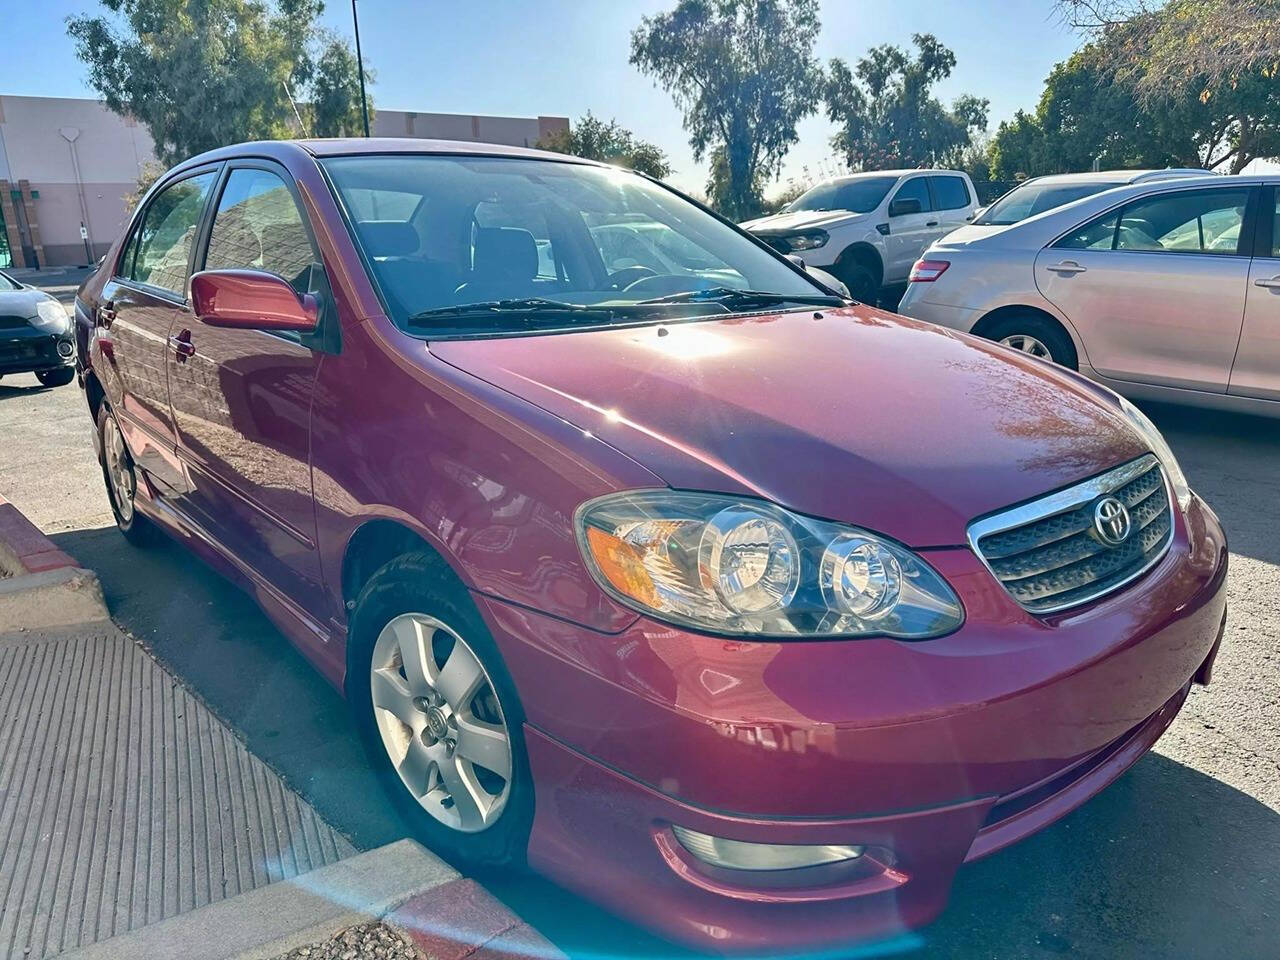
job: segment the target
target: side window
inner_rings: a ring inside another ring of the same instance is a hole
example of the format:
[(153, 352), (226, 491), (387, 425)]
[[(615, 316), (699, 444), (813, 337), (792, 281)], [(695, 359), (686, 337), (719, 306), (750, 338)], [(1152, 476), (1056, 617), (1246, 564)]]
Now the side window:
[(300, 293), (308, 292), (311, 285), (311, 270), (317, 259), (300, 211), (291, 193), (282, 178), (274, 172), (255, 168), (240, 168), (231, 170), (219, 200), (211, 231), (204, 265), (204, 269), (258, 269), (275, 274), (286, 280)]
[(928, 189), (927, 178), (923, 177), (916, 177), (903, 183), (895, 195), (893, 200), (914, 199), (920, 200), (921, 212), (927, 212), (933, 209)]
[(1118, 218), (1118, 213), (1112, 213), (1096, 219), (1076, 228), (1070, 233), (1058, 240), (1053, 246), (1057, 248), (1099, 250), (1110, 250), (1113, 246)]
[(962, 178), (953, 176), (937, 176), (930, 178), (937, 209), (942, 210), (960, 209), (968, 206), (970, 202), (970, 196), (966, 183)]
[(170, 184), (152, 199), (145, 213), (141, 228), (135, 236), (137, 249), (127, 278), (164, 289), (182, 296), (185, 292), (190, 256), (207, 198), (214, 182), (215, 173), (209, 172)]
[(1272, 224), (1270, 257), (1280, 259), (1280, 189), (1273, 188), (1271, 192), (1273, 199), (1270, 211), (1263, 210), (1262, 216), (1272, 216)]
[(1249, 193), (1248, 189), (1212, 189), (1164, 194), (1130, 203), (1122, 209), (1114, 249), (1225, 255), (1236, 255)]

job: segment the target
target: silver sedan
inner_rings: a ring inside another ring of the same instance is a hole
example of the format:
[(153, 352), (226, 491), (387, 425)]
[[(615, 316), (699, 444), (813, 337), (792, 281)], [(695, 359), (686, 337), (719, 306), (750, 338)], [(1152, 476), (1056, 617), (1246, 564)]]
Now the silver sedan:
[(1280, 176), (1208, 176), (1130, 185), (1106, 191), (1003, 228), (960, 228), (929, 248), (914, 268), (899, 310), (905, 315), (991, 339), (1009, 347), (1074, 368), (1127, 396), (1280, 415)]

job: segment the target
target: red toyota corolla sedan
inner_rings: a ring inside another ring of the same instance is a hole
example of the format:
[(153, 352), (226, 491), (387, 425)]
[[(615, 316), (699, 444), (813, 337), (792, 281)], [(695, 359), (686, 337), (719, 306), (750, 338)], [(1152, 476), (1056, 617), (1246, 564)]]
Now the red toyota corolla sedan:
[(603, 165), (526, 150), (421, 141), (372, 140), (246, 144), (191, 159), (161, 178), (77, 300), (80, 372), (119, 529), (137, 544), (161, 528), (246, 585), (284, 632), (345, 695), (389, 790), (432, 847), (478, 863), (524, 864), (678, 941), (728, 951), (774, 951), (843, 943), (925, 924), (941, 911), (957, 868), (1042, 828), (1095, 794), (1141, 756), (1175, 717), (1193, 682), (1207, 682), (1225, 615), (1226, 538), (1152, 423), (1124, 400), (1072, 373), (978, 340), (845, 301), (755, 240), (662, 184)]

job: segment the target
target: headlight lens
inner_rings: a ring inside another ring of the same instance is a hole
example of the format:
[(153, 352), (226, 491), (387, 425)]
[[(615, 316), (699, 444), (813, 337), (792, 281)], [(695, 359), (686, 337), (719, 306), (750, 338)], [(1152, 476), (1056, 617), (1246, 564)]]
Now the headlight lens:
[(860, 529), (798, 515), (766, 502), (720, 495), (656, 490), (612, 494), (586, 503), (577, 512), (576, 529), (589, 570), (604, 589), (624, 603), (669, 622), (720, 633), (782, 637), (883, 635), (918, 639), (947, 633), (964, 622), (960, 602), (942, 578), (915, 554), (900, 545)]
[(61, 303), (51, 298), (37, 302), (37, 316), (30, 321), (37, 329), (54, 334), (62, 334), (67, 332), (70, 328), (69, 316)]
[(1133, 426), (1151, 447), (1152, 451), (1160, 462), (1169, 480), (1176, 499), (1181, 509), (1185, 511), (1190, 503), (1191, 489), (1173, 452), (1154, 423), (1141, 411), (1129, 401), (1117, 395), (1121, 410)]
[(815, 249), (822, 247), (828, 242), (829, 236), (825, 231), (813, 231), (800, 234), (791, 235), (786, 238), (788, 244), (792, 251), (801, 251)]

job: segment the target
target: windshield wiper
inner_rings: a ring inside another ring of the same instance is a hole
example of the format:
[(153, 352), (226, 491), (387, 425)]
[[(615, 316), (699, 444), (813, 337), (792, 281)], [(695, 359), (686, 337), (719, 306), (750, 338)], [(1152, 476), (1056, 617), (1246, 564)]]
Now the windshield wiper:
[(486, 301), (435, 308), (418, 312), (408, 317), (406, 323), (415, 326), (436, 326), (438, 321), (491, 319), (499, 317), (504, 321), (516, 321), (522, 326), (535, 326), (559, 320), (607, 322), (614, 318), (615, 312), (611, 309), (535, 297)]
[(640, 301), (637, 306), (707, 302), (720, 304), (729, 308), (746, 309), (753, 307), (766, 307), (784, 303), (825, 306), (844, 306), (846, 301), (842, 298), (832, 295), (796, 295), (738, 289), (719, 286), (709, 288), (682, 292)]

